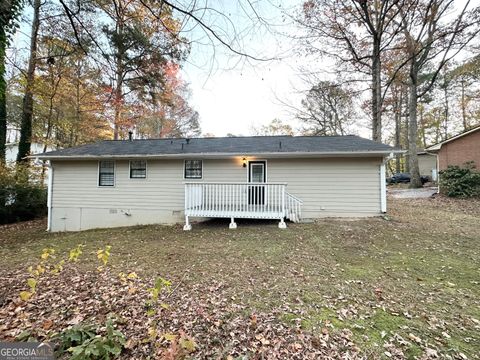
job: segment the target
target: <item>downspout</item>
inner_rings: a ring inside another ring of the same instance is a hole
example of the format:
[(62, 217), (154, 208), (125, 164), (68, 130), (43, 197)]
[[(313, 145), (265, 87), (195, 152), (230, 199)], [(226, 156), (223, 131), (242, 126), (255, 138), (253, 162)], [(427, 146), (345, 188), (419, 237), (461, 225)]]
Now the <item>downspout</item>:
[(387, 211), (386, 187), (386, 164), (389, 160), (393, 158), (393, 153), (391, 153), (386, 157), (385, 157), (380, 165), (380, 179), (381, 211), (382, 213), (386, 213)]
[(53, 186), (53, 182), (54, 170), (51, 161), (49, 161), (47, 166), (48, 168), (48, 182), (47, 203), (48, 214), (47, 223), (47, 231), (51, 232), (52, 228), (52, 204)]

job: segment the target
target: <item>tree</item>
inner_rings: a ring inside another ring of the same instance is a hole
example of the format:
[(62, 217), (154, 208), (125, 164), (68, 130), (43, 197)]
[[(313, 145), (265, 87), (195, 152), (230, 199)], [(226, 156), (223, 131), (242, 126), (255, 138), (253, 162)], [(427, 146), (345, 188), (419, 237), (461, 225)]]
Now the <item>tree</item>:
[(269, 136), (288, 135), (293, 136), (294, 132), (291, 126), (282, 122), (282, 121), (278, 119), (273, 119), (269, 124), (258, 127), (252, 127), (252, 133), (257, 136)]
[[(399, 11), (404, 5), (405, 1), (401, 0), (376, 0), (372, 1), (358, 0), (343, 1), (335, 0), (307, 0), (303, 6), (304, 18), (299, 20), (300, 24), (307, 29), (306, 44), (310, 52), (323, 54), (333, 58), (342, 69), (351, 71), (356, 74), (362, 72), (370, 76), (371, 88), (371, 95), (372, 140), (382, 142), (382, 106), (383, 102), (381, 70), (384, 53), (389, 50), (389, 46), (399, 33), (401, 27), (393, 20), (398, 17)], [(318, 40), (322, 41), (320, 47), (314, 43)]]
[(45, 22), (45, 27), (39, 39), (38, 50), (39, 59), (37, 67), (37, 75), (35, 81), (35, 114), (36, 120), (34, 124), (32, 138), (44, 145), (44, 151), (48, 147), (68, 147), (95, 140), (111, 137), (110, 125), (104, 115), (106, 98), (100, 70), (94, 68), (86, 54), (69, 40), (71, 34), (68, 27), (63, 32), (55, 31), (47, 16)]
[(109, 72), (112, 84), (112, 104), (114, 109), (113, 124), (114, 139), (118, 139), (121, 132), (125, 133), (133, 126), (132, 115), (125, 111), (128, 101), (134, 97), (126, 95), (138, 92), (149, 92), (153, 101), (159, 101), (156, 97), (164, 84), (164, 75), (165, 65), (169, 60), (174, 62), (184, 60), (189, 50), (179, 35), (179, 24), (173, 19), (171, 8), (150, 0), (116, 0), (110, 1), (100, 0), (98, 3), (103, 13), (108, 16), (108, 20), (103, 27), (103, 31), (108, 41), (108, 49), (103, 52), (109, 66), (105, 70)]
[[(408, 13), (399, 6), (399, 11), (402, 16), (403, 48), (405, 52), (405, 59), (401, 67), (406, 64), (408, 68), (409, 84), (409, 123), (408, 152), (409, 168), (411, 175), (410, 187), (422, 187), (420, 178), (417, 155), (418, 124), (417, 120), (418, 100), (430, 90), (438, 78), (441, 71), (447, 63), (477, 35), (479, 31), (475, 13), (467, 13), (468, 2), (458, 16), (453, 21), (445, 21), (445, 17), (454, 5), (452, 0), (410, 0)], [(428, 77), (424, 77), (422, 73), (428, 71)]]
[(302, 132), (311, 135), (345, 135), (353, 122), (353, 97), (350, 91), (346, 90), (336, 83), (328, 81), (320, 81), (317, 85), (313, 86), (301, 103), (302, 107), (298, 112), (296, 116), (304, 125)]
[(0, 3), (0, 165), (5, 164), (5, 155), (6, 147), (5, 149), (7, 129), (7, 108), (5, 70), (5, 61), (6, 51), (9, 40), (9, 36), (18, 25), (16, 21), (23, 7), (23, 0), (2, 0)]
[(42, 4), (41, 0), (34, 0), (33, 5), (33, 14), (31, 35), (30, 44), (30, 49), (25, 89), (23, 100), (22, 114), (20, 134), (20, 139), (18, 147), (17, 162), (26, 162), (26, 158), (30, 152), (32, 132), (33, 112), (33, 97), (35, 73), (37, 62), (37, 43), (40, 24), (40, 8)]

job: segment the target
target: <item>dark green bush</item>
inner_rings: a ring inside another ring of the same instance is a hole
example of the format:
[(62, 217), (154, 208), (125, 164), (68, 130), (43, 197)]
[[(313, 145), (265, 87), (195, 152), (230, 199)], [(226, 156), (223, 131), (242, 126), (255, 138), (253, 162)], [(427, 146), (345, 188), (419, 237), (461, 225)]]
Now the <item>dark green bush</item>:
[(448, 166), (447, 169), (440, 172), (440, 191), (450, 197), (460, 197), (464, 198), (480, 196), (480, 172), (476, 172), (474, 162), (467, 162), (462, 167), (458, 166)]
[(7, 166), (0, 166), (0, 224), (10, 223), (18, 221), (29, 220), (40, 217), (45, 216), (47, 212), (47, 190), (36, 172), (28, 167), (24, 166), (11, 167)]

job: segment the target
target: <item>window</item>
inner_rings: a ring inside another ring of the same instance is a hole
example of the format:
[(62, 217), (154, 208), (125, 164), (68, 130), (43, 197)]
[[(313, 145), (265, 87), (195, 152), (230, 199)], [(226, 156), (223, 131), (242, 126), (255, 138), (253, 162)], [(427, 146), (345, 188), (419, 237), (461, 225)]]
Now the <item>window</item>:
[(202, 160), (185, 160), (185, 170), (184, 175), (185, 179), (201, 179), (202, 177)]
[(100, 161), (99, 164), (99, 186), (114, 186), (114, 182), (115, 176), (114, 172), (115, 170), (114, 161), (110, 160), (106, 161)]
[(132, 160), (134, 161), (130, 161), (130, 178), (133, 179), (142, 179), (146, 178), (146, 161), (144, 160)]

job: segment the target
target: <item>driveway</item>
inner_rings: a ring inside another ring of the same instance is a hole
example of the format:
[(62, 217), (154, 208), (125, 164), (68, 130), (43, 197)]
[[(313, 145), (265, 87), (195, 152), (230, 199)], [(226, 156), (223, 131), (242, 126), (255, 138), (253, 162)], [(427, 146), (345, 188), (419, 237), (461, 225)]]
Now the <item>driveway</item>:
[(438, 189), (437, 187), (423, 187), (425, 188), (411, 189), (388, 189), (387, 187), (387, 194), (391, 195), (394, 198), (427, 198), (432, 196), (437, 193)]

